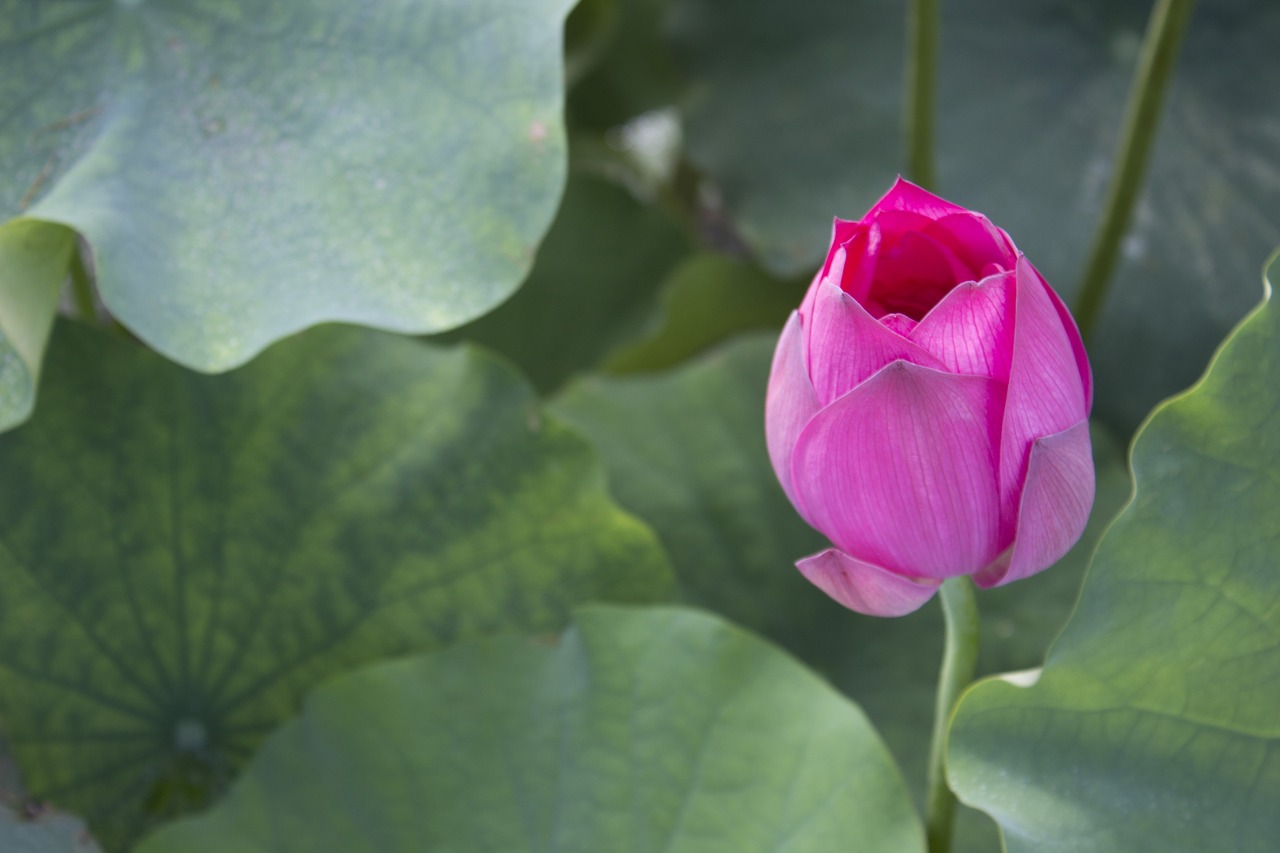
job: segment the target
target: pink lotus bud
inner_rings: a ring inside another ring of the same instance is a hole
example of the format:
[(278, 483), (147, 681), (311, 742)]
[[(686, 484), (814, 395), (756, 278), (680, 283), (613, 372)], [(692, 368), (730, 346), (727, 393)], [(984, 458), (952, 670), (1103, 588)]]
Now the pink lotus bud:
[(841, 604), (871, 615), (901, 615), (919, 608), (948, 576), (971, 575), (980, 588), (1001, 585), (1043, 570), (1061, 557), (1083, 532), (1095, 492), (1088, 423), (1092, 399), (1091, 373), (1079, 333), (1064, 304), (1008, 237), (982, 215), (963, 209), (901, 179), (859, 222), (836, 220), (827, 260), (781, 334), (773, 362), (766, 403), (767, 445), (774, 470), (796, 510), (836, 546), (797, 562), (805, 576)]

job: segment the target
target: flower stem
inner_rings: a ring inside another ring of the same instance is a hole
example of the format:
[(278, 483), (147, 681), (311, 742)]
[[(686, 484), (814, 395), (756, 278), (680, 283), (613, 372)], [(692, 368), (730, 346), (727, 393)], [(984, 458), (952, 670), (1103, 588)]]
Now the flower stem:
[(939, 0), (910, 0), (907, 23), (906, 93), (904, 119), (907, 144), (907, 170), (909, 179), (928, 190), (934, 188), (936, 180), (933, 159), (933, 132), (939, 17)]
[(938, 687), (927, 777), (926, 826), (929, 853), (949, 853), (956, 800), (946, 781), (944, 767), (946, 737), (949, 721), (960, 693), (972, 681), (976, 668), (979, 643), (979, 616), (971, 582), (966, 576), (947, 579), (941, 586), (940, 594), (945, 620), (945, 646)]
[(1184, 33), (1194, 5), (1194, 0), (1157, 0), (1152, 10), (1127, 106), (1120, 140), (1114, 159), (1114, 168), (1103, 214), (1099, 222), (1083, 278), (1075, 313), (1082, 335), (1088, 339), (1096, 322), (1144, 174), (1166, 90), (1172, 77)]

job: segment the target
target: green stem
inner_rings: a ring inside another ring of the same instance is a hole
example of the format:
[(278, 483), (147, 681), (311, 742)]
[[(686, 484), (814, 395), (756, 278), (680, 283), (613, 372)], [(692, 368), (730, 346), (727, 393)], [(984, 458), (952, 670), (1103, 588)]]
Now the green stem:
[(78, 249), (73, 252), (70, 271), (72, 295), (76, 310), (82, 320), (88, 323), (98, 323), (98, 317), (93, 292), (91, 280), (84, 263), (81, 251)]
[(1075, 313), (1082, 335), (1088, 339), (1096, 322), (1143, 177), (1166, 91), (1172, 77), (1183, 36), (1194, 5), (1194, 0), (1157, 0), (1152, 10), (1127, 106), (1120, 140), (1114, 160), (1115, 165), (1103, 213), (1099, 223), (1083, 278)]
[(934, 188), (935, 182), (933, 155), (933, 130), (939, 18), (939, 0), (910, 0), (907, 22), (906, 96), (904, 117), (907, 146), (907, 169), (910, 180), (926, 188)]
[(946, 736), (951, 716), (960, 693), (972, 681), (976, 668), (979, 643), (979, 617), (971, 581), (963, 576), (946, 580), (941, 587), (940, 594), (945, 620), (945, 647), (938, 687), (927, 777), (926, 826), (929, 853), (947, 853), (950, 849), (956, 800), (947, 783), (944, 770)]

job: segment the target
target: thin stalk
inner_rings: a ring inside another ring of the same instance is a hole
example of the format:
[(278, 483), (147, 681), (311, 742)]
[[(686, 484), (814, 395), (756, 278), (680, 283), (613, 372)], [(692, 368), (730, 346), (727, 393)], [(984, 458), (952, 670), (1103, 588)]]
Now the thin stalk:
[(1114, 159), (1114, 168), (1103, 213), (1097, 228), (1083, 278), (1075, 313), (1082, 335), (1088, 339), (1097, 320), (1137, 195), (1141, 187), (1165, 95), (1176, 65), (1177, 58), (1195, 0), (1156, 0), (1144, 38), (1141, 54), (1126, 108), (1120, 141)]
[(947, 853), (950, 849), (956, 800), (946, 781), (944, 770), (946, 734), (951, 716), (960, 693), (972, 681), (976, 668), (979, 644), (979, 617), (971, 581), (963, 576), (946, 580), (941, 587), (940, 594), (945, 620), (945, 646), (938, 687), (927, 777), (926, 828), (929, 853)]
[(907, 22), (906, 92), (904, 118), (904, 126), (907, 143), (907, 169), (909, 179), (926, 188), (934, 188), (936, 179), (933, 155), (934, 115), (939, 23), (939, 0), (910, 0)]

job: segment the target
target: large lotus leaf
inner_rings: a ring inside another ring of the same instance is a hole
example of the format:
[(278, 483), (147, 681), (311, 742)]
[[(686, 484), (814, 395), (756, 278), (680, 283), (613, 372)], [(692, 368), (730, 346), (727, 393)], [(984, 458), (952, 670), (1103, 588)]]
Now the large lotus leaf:
[[(1136, 494), (1099, 544), (1077, 609), (1032, 687), (996, 680), (979, 684), (962, 698), (949, 740), (949, 776), (958, 796), (1000, 821), (1009, 851), (1270, 851), (1280, 834), (1280, 572), (1280, 525), (1276, 514), (1280, 493), (1280, 312), (1268, 303), (1244, 322), (1222, 347), (1201, 384), (1157, 409), (1135, 439), (1132, 455)], [(1270, 269), (1272, 282), (1280, 280), (1279, 259)]]
[(589, 608), (578, 613), (575, 626), (556, 647), (507, 638), (370, 668), (322, 686), (309, 700), (302, 718), (274, 735), (226, 801), (206, 816), (163, 829), (141, 847), (141, 853), (360, 853), (415, 853), (426, 850), (486, 853), (493, 851), (744, 853), (755, 851), (924, 851), (923, 833), (899, 773), (863, 714), (833, 689), (772, 646), (710, 616), (678, 609)]
[[(1280, 233), (1280, 167), (1274, 120), (1280, 105), (1280, 63), (1273, 61), (1280, 34), (1280, 6), (1270, 0), (1201, 0), (1196, 6), (1148, 172), (1091, 352), (1099, 379), (1097, 414), (1122, 432), (1131, 430), (1155, 402), (1193, 382), (1216, 344), (1256, 299), (1250, 282)], [(784, 5), (761, 0), (673, 0), (673, 34), (695, 82), (687, 111), (688, 153), (722, 188), (728, 209), (744, 237), (778, 272), (810, 272), (822, 259), (833, 215), (858, 217), (886, 190), (904, 163), (901, 124), (904, 4), (887, 0), (841, 3), (812, 0)], [(936, 144), (942, 194), (993, 217), (1067, 297), (1074, 296), (1104, 197), (1121, 118), (1152, 0), (974, 0), (943, 5)]]
[(486, 316), (443, 337), (444, 341), (466, 339), (479, 342), (510, 357), (543, 393), (556, 389), (572, 374), (595, 366), (610, 349), (638, 332), (653, 312), (658, 289), (667, 274), (691, 248), (682, 231), (658, 209), (641, 203), (624, 188), (596, 175), (575, 172), (570, 178), (563, 204), (526, 283), (511, 300)]
[(21, 218), (0, 225), (0, 432), (26, 419), (33, 408), (43, 352), (57, 307), (60, 289), (67, 276), (75, 247), (75, 234), (62, 226)]
[(485, 312), (511, 293), (526, 273), (563, 185), (561, 30), (571, 0), (392, 0), (377, 3), (277, 0), (0, 0), (0, 213), (57, 221), (80, 231), (92, 248), (100, 294), (116, 318), (165, 355), (200, 370), (222, 370), (242, 363), (274, 340), (323, 320), (342, 320), (415, 333), (449, 328)]
[(652, 601), (667, 594), (670, 572), (651, 533), (608, 501), (594, 451), (577, 435), (540, 415), (530, 390), (496, 360), (469, 349), (441, 350), (379, 333), (329, 325), (277, 345), (248, 367), (216, 378), (190, 373), (141, 348), (72, 324), (55, 331), (41, 405), (31, 422), (0, 438), (0, 716), (31, 793), (85, 815), (106, 843), (118, 846), (152, 819), (199, 805), (224, 786), (264, 734), (295, 711), (302, 694), (326, 676), (392, 654), (432, 648), (501, 629), (558, 630), (573, 605), (591, 599)]
[[(588, 435), (606, 456), (612, 489), (622, 503), (654, 526), (671, 556), (687, 598), (770, 635), (824, 673), (865, 708), (897, 756), (918, 794), (922, 794), (935, 690), (942, 649), (942, 612), (934, 603), (903, 619), (872, 619), (845, 610), (809, 584), (794, 567), (794, 560), (828, 545), (799, 518), (777, 484), (767, 456), (763, 430), (764, 394), (775, 336), (756, 336), (735, 341), (667, 375), (587, 380), (571, 386), (555, 404), (554, 410)], [(1122, 450), (1101, 430), (1094, 430), (1099, 489), (1094, 514), (1082, 542), (1051, 571), (979, 596), (983, 619), (982, 672), (1037, 666), (1075, 601), (1088, 553), (1105, 525), (1130, 492)], [(983, 816), (966, 810), (961, 817), (960, 850), (986, 853), (995, 844), (995, 829)]]

